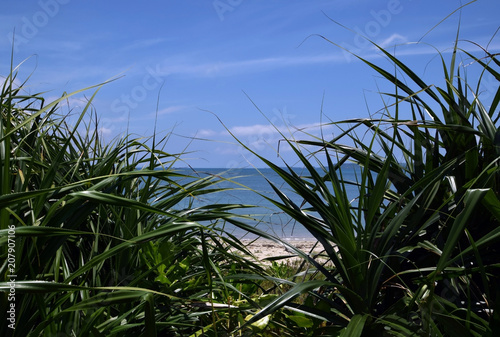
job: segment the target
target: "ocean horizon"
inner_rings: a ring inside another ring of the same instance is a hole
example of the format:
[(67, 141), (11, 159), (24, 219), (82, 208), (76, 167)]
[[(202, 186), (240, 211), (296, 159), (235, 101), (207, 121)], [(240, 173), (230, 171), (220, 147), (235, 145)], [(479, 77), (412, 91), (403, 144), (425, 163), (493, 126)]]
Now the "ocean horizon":
[[(284, 240), (313, 240), (314, 236), (299, 223), (291, 218), (264, 197), (275, 200), (279, 199), (269, 183), (270, 181), (283, 192), (297, 205), (302, 205), (304, 200), (293, 191), (272, 168), (237, 168), (233, 169), (219, 168), (175, 168), (177, 172), (191, 175), (196, 174), (202, 177), (209, 176), (217, 176), (224, 179), (216, 186), (225, 190), (197, 197), (193, 203), (193, 208), (211, 204), (237, 204), (254, 205), (254, 208), (239, 209), (234, 212), (241, 215), (251, 215), (255, 220), (245, 220), (249, 224), (260, 230)], [(224, 230), (241, 239), (253, 239), (257, 238), (256, 234), (251, 234), (231, 224), (227, 224)], [(354, 164), (345, 164), (342, 171), (345, 180), (356, 181), (356, 176), (360, 168)], [(307, 168), (292, 168), (300, 176), (308, 176)], [(348, 195), (355, 197), (357, 190), (354, 185), (348, 185)]]

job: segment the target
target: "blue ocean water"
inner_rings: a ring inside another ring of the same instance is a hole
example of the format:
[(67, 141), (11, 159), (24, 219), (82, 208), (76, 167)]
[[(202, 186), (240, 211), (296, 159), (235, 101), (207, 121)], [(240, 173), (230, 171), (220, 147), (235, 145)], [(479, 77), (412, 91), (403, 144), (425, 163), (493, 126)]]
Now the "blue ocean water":
[[(251, 214), (255, 221), (246, 220), (247, 223), (261, 230), (287, 240), (298, 240), (311, 239), (312, 235), (299, 223), (293, 220), (274, 205), (262, 196), (266, 196), (274, 200), (280, 200), (267, 180), (271, 182), (290, 198), (293, 202), (300, 206), (303, 201), (282, 179), (276, 172), (269, 168), (258, 169), (248, 168), (227, 170), (227, 169), (208, 168), (195, 170), (200, 177), (216, 175), (225, 178), (223, 182), (217, 184), (217, 188), (227, 188), (231, 190), (207, 194), (195, 200), (193, 207), (218, 203), (255, 205), (259, 207), (236, 210), (237, 214)], [(355, 165), (346, 164), (342, 171), (344, 180), (355, 182), (357, 174), (359, 177), (359, 168)], [(255, 238), (255, 236), (229, 224), (225, 229), (240, 238)], [(347, 192), (351, 199), (357, 195), (357, 188), (353, 185), (347, 185)], [(300, 176), (309, 176), (306, 169), (295, 168), (294, 171)], [(180, 173), (193, 175), (193, 171), (189, 169), (176, 169)]]

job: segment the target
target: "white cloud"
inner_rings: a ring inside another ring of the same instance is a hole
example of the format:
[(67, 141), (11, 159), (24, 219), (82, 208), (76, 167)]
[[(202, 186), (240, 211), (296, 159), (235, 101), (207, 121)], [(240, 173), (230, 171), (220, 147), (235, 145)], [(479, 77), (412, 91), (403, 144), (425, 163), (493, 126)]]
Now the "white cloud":
[[(244, 73), (248, 73), (297, 66), (302, 66), (319, 64), (342, 64), (348, 61), (340, 48), (338, 51), (331, 54), (285, 57), (285, 56), (239, 60), (233, 61), (209, 62), (201, 63), (194, 60), (190, 61), (183, 61), (183, 57), (161, 61), (156, 68), (160, 76), (165, 76), (176, 74), (199, 77), (230, 76)], [(389, 48), (398, 44), (397, 55), (402, 56), (406, 55), (429, 54), (436, 54), (436, 49), (421, 44), (417, 47), (404, 36), (395, 32), (394, 34), (378, 42), (378, 45), (383, 48)], [(376, 50), (372, 48), (367, 48), (365, 53), (361, 53), (362, 57), (369, 59), (381, 57), (380, 53)], [(437, 49), (445, 53), (448, 52), (447, 47), (437, 46)], [(479, 50), (478, 48), (469, 45), (467, 49)], [(191, 59), (188, 55), (185, 59)], [(490, 50), (495, 50), (495, 48), (490, 48)]]
[[(453, 52), (454, 40), (450, 40), (448, 44), (431, 45), (424, 43), (405, 41), (403, 37), (397, 34), (395, 34), (380, 43), (378, 45), (386, 49), (397, 57), (425, 55), (438, 55), (438, 52), (442, 54), (448, 54)], [(483, 52), (483, 50), (477, 46), (466, 41), (462, 41), (459, 45), (460, 48), (470, 53)], [(496, 44), (493, 44), (488, 47), (488, 52), (493, 53), (500, 50), (500, 45)], [(379, 52), (368, 55), (361, 55), (365, 58), (377, 58), (381, 56)], [(390, 47), (397, 47), (393, 49)]]
[(316, 64), (323, 63), (344, 62), (345, 58), (340, 54), (326, 55), (303, 56), (297, 57), (274, 57), (254, 59), (223, 62), (211, 62), (199, 64), (181, 63), (172, 62), (167, 60), (161, 63), (159, 67), (161, 76), (165, 76), (173, 74), (179, 74), (204, 77), (220, 75), (232, 75), (246, 72), (263, 71), (263, 70), (280, 68), (292, 66)]
[(218, 134), (219, 133), (215, 131), (210, 129), (201, 129), (196, 132), (196, 137), (204, 138), (207, 137), (212, 137)]
[[(175, 105), (177, 106), (173, 106), (167, 107), (158, 111), (158, 116), (164, 115), (167, 114), (171, 114), (176, 112), (181, 111), (187, 108), (188, 108), (188, 106), (180, 105)], [(152, 114), (155, 115), (156, 113), (156, 112)]]
[(238, 137), (252, 136), (266, 134), (271, 134), (278, 133), (275, 127), (269, 124), (268, 125), (256, 124), (255, 125), (245, 126), (236, 126), (229, 129), (230, 132), (234, 135)]
[(99, 132), (102, 136), (107, 137), (111, 136), (113, 132), (112, 129), (103, 127), (101, 128), (99, 128)]
[[(71, 110), (77, 109), (78, 111), (82, 111), (88, 103), (88, 99), (87, 99), (83, 97), (71, 96), (69, 97), (64, 99), (60, 101), (58, 105), (61, 107), (67, 108)], [(45, 105), (49, 104), (61, 98), (63, 96), (48, 96), (45, 101)]]
[(391, 47), (395, 45), (408, 42), (408, 39), (405, 37), (399, 34), (395, 33), (396, 34), (393, 34), (389, 37), (379, 42), (378, 45), (383, 48)]
[(241, 155), (243, 151), (242, 150), (238, 145), (234, 145), (232, 146), (216, 147), (212, 152), (220, 155)]
[(165, 38), (151, 38), (147, 39), (137, 40), (130, 43), (130, 44), (123, 48), (123, 51), (126, 51), (138, 49), (142, 49), (157, 45), (167, 41), (169, 41), (169, 39)]
[[(259, 124), (243, 126), (236, 126), (229, 129), (230, 132), (236, 137), (243, 141), (245, 141), (249, 144), (258, 148), (263, 146), (265, 144), (276, 143), (284, 137), (289, 138), (300, 137), (298, 138), (320, 137), (322, 132), (329, 132), (333, 129), (333, 125), (326, 125), (319, 123), (310, 123), (308, 124), (302, 124), (294, 126), (288, 126), (284, 125), (274, 126), (270, 124)], [(225, 130), (222, 134), (228, 134)]]

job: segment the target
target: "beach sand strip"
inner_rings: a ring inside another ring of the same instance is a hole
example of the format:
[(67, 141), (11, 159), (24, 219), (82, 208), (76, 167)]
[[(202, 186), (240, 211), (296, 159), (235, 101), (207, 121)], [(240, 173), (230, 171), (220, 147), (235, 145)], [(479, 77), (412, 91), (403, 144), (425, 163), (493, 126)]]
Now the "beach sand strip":
[[(294, 253), (286, 250), (288, 249), (285, 246), (275, 242), (269, 240), (263, 239), (251, 240), (245, 239), (241, 241), (256, 258), (261, 261), (265, 263), (272, 263), (264, 259), (273, 257), (294, 255)], [(317, 241), (307, 240), (291, 240), (285, 242), (301, 250), (305, 253), (310, 254), (312, 250), (313, 255), (318, 253), (322, 251), (322, 245), (316, 245)]]

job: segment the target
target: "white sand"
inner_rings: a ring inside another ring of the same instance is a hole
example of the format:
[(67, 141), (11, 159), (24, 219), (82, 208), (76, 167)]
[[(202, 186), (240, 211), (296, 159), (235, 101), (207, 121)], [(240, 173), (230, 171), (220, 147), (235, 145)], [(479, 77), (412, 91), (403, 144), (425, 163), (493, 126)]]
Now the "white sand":
[[(287, 250), (285, 246), (279, 244), (269, 240), (263, 239), (252, 240), (244, 239), (242, 241), (258, 260), (265, 262), (267, 261), (263, 260), (270, 257), (285, 256), (294, 255), (294, 253)], [(310, 253), (317, 241), (299, 240), (291, 240), (286, 242), (308, 254)], [(317, 245), (314, 249), (313, 253), (319, 253), (322, 249), (322, 245)]]

